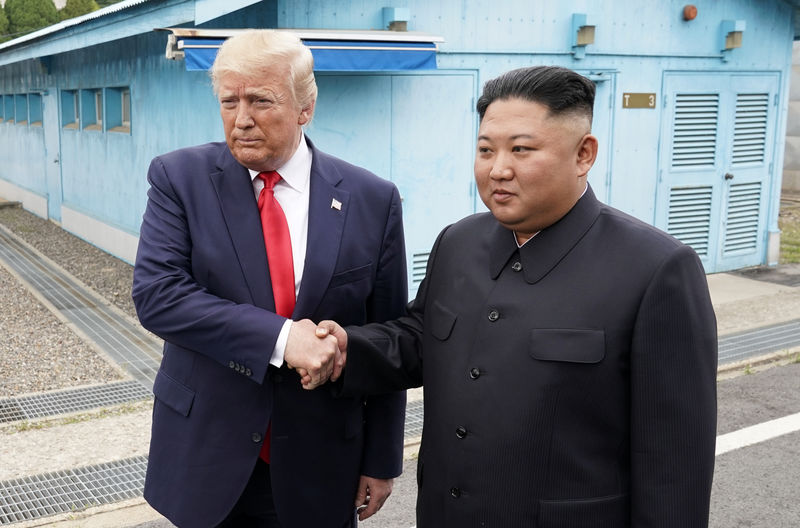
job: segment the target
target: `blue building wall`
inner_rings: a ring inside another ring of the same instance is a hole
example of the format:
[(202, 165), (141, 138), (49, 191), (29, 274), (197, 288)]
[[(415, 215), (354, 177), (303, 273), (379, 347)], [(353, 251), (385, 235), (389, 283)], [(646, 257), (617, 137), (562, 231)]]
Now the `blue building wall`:
[[(600, 198), (632, 214), (667, 230), (676, 180), (686, 175), (671, 166), (675, 98), (684, 90), (697, 90), (696, 73), (708, 76), (708, 91), (721, 93), (715, 160), (710, 170), (696, 175), (707, 182), (732, 170), (759, 180), (758, 241), (753, 251), (724, 254), (713, 239), (724, 235), (730, 188), (714, 182), (709, 254), (705, 261), (709, 272), (776, 260), (777, 212), (783, 145), (793, 33), (791, 8), (783, 2), (698, 0), (698, 18), (686, 22), (681, 15), (685, 2), (592, 1), (536, 2), (517, 0), (502, 2), (406, 0), (394, 6), (409, 9), (408, 29), (442, 36), (435, 72), (318, 73), (320, 92), (316, 115), (307, 133), (318, 146), (397, 183), (403, 198), (412, 281), (423, 267), (431, 242), (444, 225), (482, 208), (471, 177), (477, 119), (473, 105), (485, 81), (512, 68), (537, 64), (566, 65), (594, 79), (598, 87), (594, 131), (601, 142), (601, 153), (589, 179)], [(166, 33), (150, 31), (163, 26), (193, 27), (196, 14), (213, 12), (214, 1), (169, 0), (140, 6), (103, 17), (29, 45), (42, 52), (25, 59), (25, 46), (0, 49), (0, 95), (43, 93), (44, 126), (0, 122), (0, 188), (22, 189), (47, 201), (46, 215), (111, 252), (130, 260), (132, 255), (91, 236), (92, 224), (78, 224), (60, 214), (74, 212), (136, 238), (146, 199), (146, 170), (152, 156), (185, 146), (223, 138), (218, 112), (206, 72), (186, 72), (182, 61), (165, 60)], [(200, 24), (204, 28), (269, 27), (339, 29), (383, 29), (383, 1), (280, 0), (259, 2)], [(130, 88), (131, 123), (129, 132), (64, 128), (62, 91), (103, 89)], [(764, 134), (770, 143), (764, 163), (737, 167), (727, 143), (735, 112), (736, 85), (746, 86), (752, 79), (770, 97)], [(583, 13), (595, 28), (595, 40), (578, 59), (572, 49), (572, 14)], [(742, 47), (723, 53), (720, 27), (723, 20), (745, 21)], [(624, 109), (623, 93), (654, 93), (654, 108)], [(65, 38), (74, 52), (58, 48)]]

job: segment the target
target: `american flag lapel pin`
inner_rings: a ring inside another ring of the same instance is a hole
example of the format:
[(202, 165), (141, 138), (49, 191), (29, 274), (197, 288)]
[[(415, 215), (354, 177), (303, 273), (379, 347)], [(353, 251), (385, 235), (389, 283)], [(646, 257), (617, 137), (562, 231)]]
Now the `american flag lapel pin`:
[(342, 203), (336, 199), (334, 198), (333, 198), (331, 203), (331, 207), (332, 209), (336, 209), (337, 211), (341, 211), (342, 205)]

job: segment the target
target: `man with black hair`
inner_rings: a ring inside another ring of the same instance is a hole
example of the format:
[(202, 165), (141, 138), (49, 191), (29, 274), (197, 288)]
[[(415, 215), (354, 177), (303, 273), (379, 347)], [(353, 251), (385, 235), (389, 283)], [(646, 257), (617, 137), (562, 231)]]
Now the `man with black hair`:
[(343, 354), (333, 380), (345, 362), (342, 392), (376, 392), (423, 385), (425, 408), (423, 436), (418, 465), (418, 527), (636, 527), (687, 528), (707, 526), (715, 446), (717, 341), (715, 318), (702, 265), (693, 249), (645, 223), (597, 201), (586, 179), (599, 147), (591, 131), (594, 84), (564, 67), (538, 67), (513, 70), (487, 83), (477, 105), (480, 123), (474, 169), (479, 195), (491, 212), (470, 216), (444, 229), (432, 249), (425, 278), (406, 316), (391, 322), (343, 329), (332, 321), (321, 322), (316, 335), (334, 334)]

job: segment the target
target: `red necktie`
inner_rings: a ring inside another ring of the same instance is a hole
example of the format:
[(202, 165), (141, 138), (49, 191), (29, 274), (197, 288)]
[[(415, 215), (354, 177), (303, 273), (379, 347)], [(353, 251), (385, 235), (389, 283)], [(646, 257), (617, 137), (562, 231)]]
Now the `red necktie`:
[[(274, 185), (282, 178), (276, 171), (260, 172), (257, 176), (262, 179), (265, 185), (259, 196), (258, 205), (268, 260), (269, 270), (275, 304), (276, 313), (287, 318), (291, 317), (295, 304), (295, 283), (291, 243), (288, 225), (283, 210), (274, 196)], [(265, 462), (270, 463), (269, 455), (271, 428), (271, 422), (261, 448), (260, 456)]]

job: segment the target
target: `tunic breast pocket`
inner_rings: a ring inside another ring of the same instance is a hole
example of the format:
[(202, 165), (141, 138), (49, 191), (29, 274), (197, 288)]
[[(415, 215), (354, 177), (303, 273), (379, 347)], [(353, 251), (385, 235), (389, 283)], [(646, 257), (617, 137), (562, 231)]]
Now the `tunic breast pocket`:
[(604, 330), (588, 329), (548, 329), (531, 329), (529, 343), (529, 355), (536, 360), (588, 364), (599, 363), (605, 358), (605, 334)]
[(429, 327), (432, 335), (437, 339), (441, 341), (447, 340), (451, 334), (457, 318), (457, 315), (439, 303), (438, 301), (434, 300), (428, 310), (428, 315), (426, 323)]

